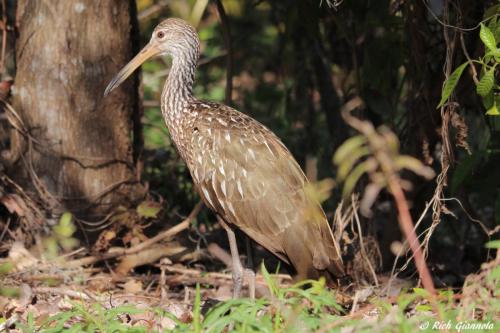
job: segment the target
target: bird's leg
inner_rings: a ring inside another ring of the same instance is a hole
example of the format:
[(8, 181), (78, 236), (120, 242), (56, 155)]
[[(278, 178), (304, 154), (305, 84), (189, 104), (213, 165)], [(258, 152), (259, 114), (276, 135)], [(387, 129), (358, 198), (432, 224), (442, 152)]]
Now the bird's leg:
[(227, 233), (229, 242), (232, 259), (232, 268), (233, 284), (234, 282), (233, 289), (233, 298), (239, 298), (241, 290), (243, 279), (243, 268), (240, 260), (234, 231), (230, 228), (220, 216), (217, 216), (219, 223), (223, 226)]
[(246, 235), (245, 234), (245, 238), (247, 257), (247, 268), (251, 269), (251, 270), (255, 271), (254, 258), (254, 253), (251, 238)]
[(252, 242), (250, 238), (246, 235), (245, 236), (246, 245), (247, 259), (247, 269), (245, 269), (245, 274), (247, 278), (248, 282), (249, 297), (252, 299), (255, 299), (255, 283), (256, 283), (255, 279), (256, 275), (255, 273), (254, 256)]

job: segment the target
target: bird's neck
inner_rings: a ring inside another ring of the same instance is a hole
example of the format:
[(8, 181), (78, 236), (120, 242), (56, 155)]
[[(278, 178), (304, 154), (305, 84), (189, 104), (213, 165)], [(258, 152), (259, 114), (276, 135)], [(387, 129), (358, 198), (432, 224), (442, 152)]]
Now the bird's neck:
[(192, 92), (194, 82), (197, 60), (196, 54), (188, 56), (173, 56), (172, 65), (167, 79), (164, 86), (162, 94), (162, 112), (169, 128), (172, 127), (179, 127), (176, 123), (186, 116), (189, 111), (189, 103), (195, 101)]

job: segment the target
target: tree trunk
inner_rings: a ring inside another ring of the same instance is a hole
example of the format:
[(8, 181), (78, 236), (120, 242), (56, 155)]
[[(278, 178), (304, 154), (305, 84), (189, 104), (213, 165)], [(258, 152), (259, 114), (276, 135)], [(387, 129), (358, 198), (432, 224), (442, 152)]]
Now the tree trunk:
[(14, 106), (30, 136), (17, 133), (12, 137), (11, 173), (26, 186), (35, 192), (50, 209), (61, 212), (70, 211), (82, 218), (94, 220), (106, 214), (118, 204), (125, 204), (137, 194), (135, 169), (132, 142), (140, 142), (133, 134), (132, 116), (138, 111), (138, 79), (130, 80), (121, 86), (116, 93), (104, 98), (102, 93), (112, 77), (133, 55), (132, 34), (136, 32), (135, 1), (100, 0), (71, 0), (57, 1), (23, 0), (18, 2), (19, 38), (17, 42), (17, 71), (13, 92)]

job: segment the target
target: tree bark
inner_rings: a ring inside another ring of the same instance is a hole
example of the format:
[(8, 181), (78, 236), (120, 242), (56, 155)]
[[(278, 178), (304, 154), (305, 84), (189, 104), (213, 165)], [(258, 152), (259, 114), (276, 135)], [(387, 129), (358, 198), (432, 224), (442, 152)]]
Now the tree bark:
[(133, 136), (133, 115), (138, 111), (138, 79), (126, 81), (116, 93), (104, 98), (103, 91), (112, 77), (133, 55), (132, 34), (136, 32), (135, 1), (100, 0), (69, 0), (61, 1), (23, 0), (18, 2), (19, 38), (17, 42), (17, 71), (13, 93), (14, 108), (20, 116), (29, 136), (16, 131), (12, 139), (11, 166), (10, 173), (32, 190), (53, 210), (70, 211), (83, 218), (93, 220), (103, 216), (119, 203), (124, 205), (137, 194), (135, 168), (133, 154), (133, 141), (138, 142)]

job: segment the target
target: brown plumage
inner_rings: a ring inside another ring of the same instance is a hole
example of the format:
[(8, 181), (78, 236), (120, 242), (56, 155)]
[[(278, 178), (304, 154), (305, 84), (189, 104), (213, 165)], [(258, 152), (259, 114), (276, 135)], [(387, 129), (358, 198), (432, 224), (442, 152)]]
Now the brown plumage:
[(199, 40), (195, 29), (181, 19), (167, 19), (157, 26), (150, 42), (115, 78), (106, 89), (106, 94), (118, 85), (149, 57), (157, 55), (170, 55), (173, 59), (171, 71), (163, 89), (161, 102), (163, 115), (173, 140), (181, 156), (187, 164), (195, 184), (204, 202), (229, 226), (239, 228), (250, 237), (296, 270), (298, 279), (343, 275), (343, 266), (339, 251), (321, 206), (306, 194), (307, 179), (292, 155), (276, 135), (260, 123), (248, 116), (222, 104), (198, 101), (192, 94), (194, 75), (199, 54)]

